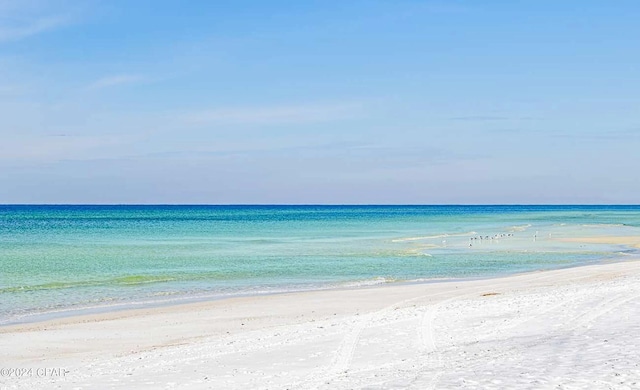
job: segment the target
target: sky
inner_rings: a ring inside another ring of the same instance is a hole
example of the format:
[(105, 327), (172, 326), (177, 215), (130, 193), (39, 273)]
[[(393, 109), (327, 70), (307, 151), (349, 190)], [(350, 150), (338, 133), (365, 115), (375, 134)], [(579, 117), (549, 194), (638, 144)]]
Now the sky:
[(349, 1), (219, 0), (215, 1), (115, 0), (0, 0), (0, 203), (199, 204), (640, 204), (640, 2), (633, 0), (465, 0), (353, 0)]

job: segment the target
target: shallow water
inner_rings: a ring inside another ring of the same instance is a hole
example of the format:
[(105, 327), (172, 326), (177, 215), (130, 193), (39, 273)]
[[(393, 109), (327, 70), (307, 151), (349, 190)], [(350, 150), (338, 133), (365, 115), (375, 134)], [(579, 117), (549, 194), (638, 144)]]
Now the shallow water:
[(562, 238), (608, 235), (617, 236), (640, 235), (640, 206), (0, 206), (0, 323), (27, 320), (35, 315), (87, 308), (127, 307), (133, 305), (238, 295), (377, 284), (397, 281), (434, 280), (445, 278), (484, 277), (525, 271), (573, 266), (607, 260), (623, 260), (635, 250), (619, 245), (586, 244), (561, 242)]

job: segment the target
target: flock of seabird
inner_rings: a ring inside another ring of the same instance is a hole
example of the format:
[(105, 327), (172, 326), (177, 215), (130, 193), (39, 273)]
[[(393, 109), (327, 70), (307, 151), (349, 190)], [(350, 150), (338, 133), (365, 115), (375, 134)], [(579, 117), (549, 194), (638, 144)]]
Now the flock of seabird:
[(472, 247), (474, 242), (490, 241), (500, 239), (498, 238), (511, 237), (515, 235), (512, 233), (500, 233), (492, 236), (482, 236), (482, 235), (475, 237), (470, 237), (469, 247)]

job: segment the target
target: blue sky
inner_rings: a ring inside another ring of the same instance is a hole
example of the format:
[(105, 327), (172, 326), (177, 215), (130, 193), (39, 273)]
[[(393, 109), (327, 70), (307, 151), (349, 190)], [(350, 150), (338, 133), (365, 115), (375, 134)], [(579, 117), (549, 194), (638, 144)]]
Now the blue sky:
[(0, 0), (0, 203), (492, 203), (640, 203), (640, 1), (500, 1), (496, 0), (440, 1), (148, 1)]

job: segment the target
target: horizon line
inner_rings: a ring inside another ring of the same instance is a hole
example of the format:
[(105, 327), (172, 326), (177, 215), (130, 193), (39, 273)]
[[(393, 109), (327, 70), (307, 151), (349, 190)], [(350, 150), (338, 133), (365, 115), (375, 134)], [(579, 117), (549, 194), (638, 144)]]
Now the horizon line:
[(640, 203), (430, 203), (329, 203), (0, 203), (0, 206), (393, 206), (494, 206), (640, 206)]

